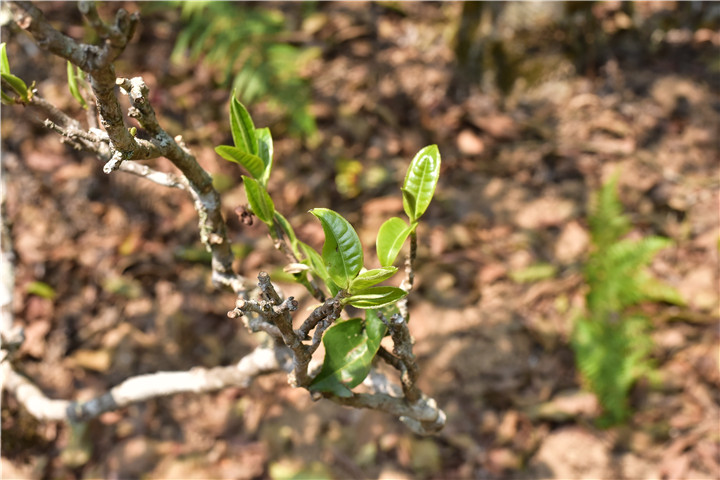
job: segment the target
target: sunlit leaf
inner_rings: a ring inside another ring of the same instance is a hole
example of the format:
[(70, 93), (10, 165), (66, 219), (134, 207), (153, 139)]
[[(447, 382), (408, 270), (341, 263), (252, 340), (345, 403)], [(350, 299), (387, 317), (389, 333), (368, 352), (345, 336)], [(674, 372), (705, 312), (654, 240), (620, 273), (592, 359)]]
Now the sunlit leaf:
[(363, 254), (359, 237), (349, 222), (336, 212), (325, 208), (317, 208), (309, 211), (320, 220), (325, 234), (325, 241), (322, 251), (322, 256), (331, 279), (341, 288), (347, 289), (351, 280), (357, 276), (363, 264)]
[(303, 242), (298, 242), (299, 246), (305, 257), (304, 263), (310, 267), (315, 275), (327, 283), (330, 279), (330, 277), (324, 262), (322, 258), (315, 249)]
[(376, 248), (379, 261), (382, 266), (389, 266), (393, 264), (405, 241), (414, 227), (408, 225), (405, 221), (397, 217), (393, 217), (383, 223), (378, 232), (376, 243)]
[(408, 169), (403, 186), (403, 202), (405, 211), (413, 224), (425, 212), (431, 201), (439, 178), (441, 159), (437, 145), (431, 145), (425, 147), (419, 151), (413, 159)]
[(4, 73), (11, 74), (10, 70), (9, 63), (6, 50), (6, 43), (0, 43), (0, 73)]
[(389, 266), (362, 272), (353, 280), (352, 279), (349, 289), (350, 294), (362, 291), (379, 283), (393, 276), (397, 272), (397, 268), (393, 266)]
[(263, 161), (256, 155), (247, 153), (236, 147), (226, 145), (216, 146), (215, 149), (216, 153), (225, 159), (242, 165), (255, 179), (261, 179), (263, 175), (265, 168)]
[(344, 303), (348, 303), (354, 307), (363, 309), (378, 308), (394, 303), (406, 296), (407, 292), (401, 288), (386, 286), (377, 286), (368, 288), (353, 295), (343, 300)]
[[(258, 155), (258, 140), (256, 134), (256, 130), (251, 117), (247, 110), (237, 99), (233, 93), (231, 100), (230, 112), (231, 131), (234, 143), (237, 148), (246, 153), (256, 156)], [(262, 174), (257, 177), (255, 178), (260, 178)]]
[(0, 98), (3, 104), (10, 105), (14, 104), (15, 103), (12, 97), (11, 97), (4, 92), (0, 91)]
[(247, 197), (250, 207), (255, 215), (272, 229), (273, 223), (273, 219), (275, 211), (273, 202), (269, 195), (262, 185), (256, 180), (246, 176), (242, 177), (246, 192)]
[(271, 172), (273, 159), (273, 143), (271, 134), (268, 127), (256, 129), (256, 134), (258, 145), (258, 155), (264, 163), (264, 170), (260, 180), (266, 187)]
[(0, 77), (9, 84), (12, 89), (25, 101), (29, 101), (27, 86), (23, 80), (16, 76), (8, 73), (0, 73)]
[(352, 393), (350, 389), (360, 384), (367, 376), (372, 366), (372, 361), (378, 351), (381, 340), (385, 333), (386, 327), (373, 310), (367, 310), (365, 323), (359, 318), (350, 319), (336, 324), (327, 330), (323, 338), (326, 354), (321, 372), (314, 378), (310, 386), (311, 391), (331, 392), (342, 397), (349, 397)]
[(71, 95), (79, 102), (83, 109), (87, 109), (88, 107), (86, 102), (79, 90), (77, 79), (77, 75), (73, 65), (70, 61), (67, 61), (67, 70), (68, 84)]

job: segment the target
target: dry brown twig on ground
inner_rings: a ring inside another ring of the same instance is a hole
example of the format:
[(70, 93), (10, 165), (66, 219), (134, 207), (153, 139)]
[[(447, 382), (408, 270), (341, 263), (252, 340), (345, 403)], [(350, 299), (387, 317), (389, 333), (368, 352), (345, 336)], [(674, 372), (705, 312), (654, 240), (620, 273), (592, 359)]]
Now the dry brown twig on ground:
[[(152, 398), (186, 392), (208, 392), (232, 386), (248, 386), (256, 376), (271, 372), (286, 371), (294, 387), (308, 387), (313, 377), (312, 354), (317, 349), (324, 331), (340, 316), (342, 309), (340, 298), (320, 299), (323, 303), (310, 314), (299, 329), (293, 329), (292, 314), (298, 307), (293, 297), (282, 299), (265, 273), (259, 274), (257, 290), (231, 268), (233, 259), (218, 192), (213, 187), (211, 177), (199, 164), (180, 136), (171, 137), (160, 125), (148, 97), (149, 91), (142, 78), (116, 78), (113, 64), (132, 37), (139, 17), (119, 9), (112, 24), (106, 24), (97, 13), (94, 2), (79, 1), (80, 11), (102, 42), (101, 46), (79, 43), (56, 30), (32, 2), (14, 1), (10, 5), (16, 23), (31, 35), (39, 46), (79, 67), (88, 76), (102, 130), (93, 127), (87, 129), (34, 92), (27, 105), (45, 115), (44, 125), (61, 135), (61, 140), (78, 149), (94, 153), (103, 163), (105, 172), (125, 171), (165, 186), (186, 190), (192, 197), (199, 219), (200, 238), (212, 255), (212, 281), (217, 286), (231, 289), (239, 297), (235, 307), (227, 315), (242, 318), (250, 332), (266, 332), (272, 341), (257, 348), (233, 366), (210, 368), (197, 367), (185, 372), (161, 372), (129, 378), (106, 393), (86, 402), (49, 399), (28, 379), (16, 371), (12, 361), (12, 348), (22, 342), (22, 330), (14, 327), (9, 303), (3, 295), (1, 386), (13, 394), (34, 417), (43, 420), (86, 421), (108, 411)], [(392, 353), (383, 349), (378, 356), (401, 372), (401, 388), (373, 368), (364, 383), (369, 393), (353, 393), (348, 397), (340, 397), (327, 392), (313, 394), (315, 399), (326, 398), (343, 405), (382, 410), (397, 416), (418, 434), (436, 433), (445, 424), (445, 414), (416, 387), (417, 368), (407, 325), (407, 308), (404, 304), (404, 314), (385, 320), (395, 345)], [(149, 140), (137, 139), (125, 125), (116, 87), (131, 100), (127, 115), (135, 119), (149, 134)], [(162, 157), (170, 159), (181, 175), (158, 172), (136, 161)], [(11, 245), (3, 241), (3, 269), (11, 269)], [(412, 259), (406, 263), (406, 290), (412, 288)], [(3, 293), (12, 293), (11, 275), (4, 275)], [(277, 247), (290, 252), (284, 238), (278, 238)], [(252, 299), (252, 294), (259, 294), (259, 300)], [(9, 231), (2, 236), (8, 241)], [(416, 241), (413, 234), (413, 255)]]

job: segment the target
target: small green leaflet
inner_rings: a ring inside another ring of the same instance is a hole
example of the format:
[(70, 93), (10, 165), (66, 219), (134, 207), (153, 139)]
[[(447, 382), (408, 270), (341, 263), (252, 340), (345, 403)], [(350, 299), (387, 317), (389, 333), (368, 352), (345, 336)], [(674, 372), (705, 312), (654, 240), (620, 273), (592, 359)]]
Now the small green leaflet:
[(400, 288), (388, 286), (375, 286), (356, 293), (342, 300), (347, 303), (357, 308), (366, 309), (373, 309), (383, 307), (394, 303), (406, 296), (407, 292)]
[(357, 276), (363, 265), (363, 254), (359, 237), (349, 222), (336, 212), (325, 208), (317, 208), (309, 211), (321, 221), (325, 236), (325, 241), (322, 251), (322, 257), (331, 280), (343, 289), (347, 289), (351, 281)]
[(8, 95), (4, 92), (0, 91), (0, 100), (1, 100), (3, 104), (10, 105), (14, 104), (13, 98)]
[(225, 159), (241, 165), (266, 188), (272, 167), (273, 145), (271, 134), (268, 128), (255, 128), (251, 117), (247, 110), (236, 98), (233, 93), (230, 108), (230, 122), (233, 139), (235, 146), (222, 145), (215, 148), (216, 152)]
[[(20, 96), (23, 101), (29, 101), (27, 86), (23, 80), (16, 76), (11, 74), (6, 49), (6, 43), (4, 42), (0, 44), (0, 77), (7, 82), (14, 91)], [(12, 103), (12, 99), (5, 93), (2, 98), (7, 102)]]
[(225, 159), (239, 164), (245, 168), (255, 179), (261, 179), (264, 174), (265, 166), (261, 158), (256, 155), (249, 154), (236, 147), (225, 145), (215, 147), (215, 152)]
[(315, 249), (303, 242), (299, 241), (298, 244), (305, 257), (304, 261), (302, 262), (309, 266), (315, 275), (321, 279), (327, 284), (330, 280), (329, 274), (322, 258), (315, 250)]
[(260, 128), (255, 130), (258, 143), (258, 155), (264, 163), (264, 170), (261, 177), (259, 179), (264, 186), (266, 186), (271, 172), (273, 160), (273, 143), (271, 133), (268, 127)]
[(71, 95), (75, 98), (82, 107), (82, 108), (87, 110), (88, 106), (86, 102), (80, 92), (77, 80), (80, 73), (79, 69), (75, 69), (70, 61), (67, 61), (67, 70), (68, 84)]
[(429, 145), (420, 150), (413, 159), (408, 169), (402, 189), (403, 191), (403, 205), (406, 213), (410, 219), (411, 223), (415, 223), (426, 210), (431, 201), (439, 178), (441, 159), (437, 145)]
[(412, 232), (413, 227), (408, 225), (405, 221), (397, 217), (393, 217), (383, 223), (378, 232), (376, 243), (376, 248), (379, 261), (382, 266), (389, 266), (393, 264), (404, 243), (408, 236)]
[(367, 310), (366, 315), (366, 322), (359, 318), (354, 318), (337, 323), (328, 329), (323, 338), (326, 353), (322, 369), (309, 386), (311, 391), (330, 392), (341, 397), (350, 397), (352, 393), (350, 389), (360, 384), (367, 377), (372, 365), (372, 361), (376, 354), (387, 328), (373, 310)]
[(9, 63), (6, 50), (6, 42), (2, 42), (0, 45), (0, 73), (4, 73), (11, 74), (10, 70)]
[(365, 290), (393, 276), (397, 272), (397, 268), (393, 266), (389, 266), (362, 272), (354, 279), (352, 281), (349, 287), (349, 292), (352, 294)]
[(230, 117), (231, 131), (234, 143), (237, 148), (246, 153), (257, 156), (258, 154), (258, 140), (256, 134), (256, 130), (251, 117), (246, 108), (238, 101), (233, 91), (230, 109)]
[(257, 180), (244, 176), (242, 177), (246, 192), (246, 194), (250, 207), (255, 215), (262, 221), (267, 224), (270, 228), (273, 228), (273, 220), (275, 211), (273, 201), (265, 189)]

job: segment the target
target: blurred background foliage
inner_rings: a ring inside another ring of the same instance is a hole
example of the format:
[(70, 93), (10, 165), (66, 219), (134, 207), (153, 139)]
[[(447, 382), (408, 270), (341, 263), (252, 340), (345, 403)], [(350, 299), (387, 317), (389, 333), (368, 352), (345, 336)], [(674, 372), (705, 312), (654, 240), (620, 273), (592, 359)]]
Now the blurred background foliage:
[(218, 1), (175, 1), (164, 3), (153, 2), (141, 3), (142, 8), (148, 13), (170, 7), (180, 8), (182, 22), (170, 60), (176, 63), (195, 63), (199, 60), (214, 71), (218, 86), (234, 91), (241, 102), (250, 105), (265, 100), (270, 108), (288, 120), (288, 129), (291, 134), (306, 137), (314, 136), (317, 129), (314, 118), (310, 111), (310, 84), (301, 71), (308, 61), (319, 56), (319, 48), (301, 45), (291, 32), (297, 29), (291, 25), (291, 21), (301, 19), (315, 8), (315, 2), (302, 2), (298, 17), (289, 15), (279, 9), (242, 2)]

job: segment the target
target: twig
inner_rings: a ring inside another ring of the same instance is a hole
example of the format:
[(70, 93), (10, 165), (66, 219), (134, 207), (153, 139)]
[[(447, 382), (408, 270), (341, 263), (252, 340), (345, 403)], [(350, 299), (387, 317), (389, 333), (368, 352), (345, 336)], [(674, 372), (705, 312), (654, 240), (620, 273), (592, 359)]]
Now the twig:
[(400, 313), (392, 316), (388, 325), (393, 343), (393, 352), (397, 358), (401, 361), (401, 382), (405, 396), (410, 403), (415, 403), (420, 397), (421, 393), (417, 387), (416, 383), (419, 372), (415, 356), (412, 350), (413, 345), (413, 341), (406, 323)]
[[(92, 130), (88, 132), (80, 128), (76, 128), (72, 125), (68, 127), (64, 127), (51, 121), (46, 118), (44, 125), (62, 136), (62, 142), (71, 144), (77, 149), (93, 152), (102, 160), (106, 160), (110, 150), (108, 141), (105, 132), (99, 131), (95, 134)], [(145, 178), (157, 184), (168, 187), (186, 190), (186, 185), (182, 179), (170, 173), (160, 172), (149, 167), (132, 161), (126, 161), (119, 166), (119, 170)], [(34, 95), (33, 100), (38, 97)]]
[(211, 368), (196, 368), (183, 372), (161, 372), (133, 377), (114, 387), (106, 393), (89, 401), (80, 403), (64, 400), (53, 400), (44, 395), (41, 390), (28, 379), (13, 370), (9, 363), (2, 364), (1, 370), (4, 386), (38, 420), (57, 420), (86, 421), (105, 412), (116, 410), (132, 404), (154, 398), (181, 393), (198, 393), (214, 391), (233, 386), (240, 387), (247, 387), (253, 379), (263, 374), (279, 371), (289, 371), (289, 350), (263, 348), (259, 347), (239, 361), (236, 365)]
[[(258, 277), (258, 285), (262, 300), (258, 301), (239, 299), (234, 310), (227, 314), (232, 317), (244, 315), (258, 315), (261, 319), (248, 319), (247, 324), (252, 328), (261, 329), (275, 335), (278, 333), (284, 344), (292, 350), (294, 359), (294, 368), (288, 382), (295, 387), (305, 387), (309, 385), (312, 379), (308, 373), (308, 368), (312, 359), (312, 355), (318, 347), (323, 333), (340, 315), (343, 308), (340, 300), (345, 293), (341, 292), (334, 298), (328, 300), (314, 310), (298, 330), (293, 330), (291, 312), (296, 311), (299, 304), (291, 297), (283, 301), (275, 289), (268, 274), (261, 271)], [(303, 343), (308, 337), (309, 331), (316, 328), (310, 346)], [(266, 324), (273, 325), (277, 329), (269, 329)]]
[(6, 211), (6, 197), (7, 193), (6, 176), (1, 174), (0, 179), (0, 296), (0, 348), (0, 363), (4, 363), (10, 354), (19, 348), (24, 339), (24, 333), (22, 327), (13, 325), (12, 299), (15, 282), (14, 267), (15, 254), (12, 246), (10, 221)]
[[(242, 294), (245, 290), (243, 278), (232, 272), (233, 255), (226, 231), (226, 226), (220, 210), (220, 198), (213, 186), (211, 177), (198, 163), (195, 158), (180, 142), (179, 136), (174, 139), (160, 127), (147, 97), (147, 88), (140, 78), (130, 80), (116, 79), (113, 62), (122, 51), (133, 34), (138, 18), (136, 14), (128, 15), (122, 8), (117, 14), (113, 27), (101, 26), (92, 5), (88, 3), (81, 5), (81, 9), (105, 40), (102, 47), (78, 43), (58, 31), (48, 23), (41, 11), (29, 1), (14, 1), (10, 3), (16, 23), (34, 37), (38, 45), (67, 60), (88, 73), (102, 124), (108, 135), (110, 150), (104, 171), (111, 171), (119, 168), (128, 160), (154, 158), (160, 156), (166, 156), (184, 175), (199, 216), (200, 239), (212, 255), (212, 278), (217, 286), (230, 286), (236, 293)], [(115, 93), (116, 80), (121, 84), (130, 87), (127, 91), (133, 103), (132, 115), (137, 117), (153, 136), (151, 142), (134, 138), (125, 126), (121, 109)]]
[(86, 18), (91, 27), (95, 30), (99, 37), (104, 40), (109, 37), (110, 31), (108, 27), (100, 18), (97, 11), (96, 6), (94, 1), (78, 1), (78, 9)]
[[(415, 275), (414, 266), (417, 254), (417, 234), (415, 229), (410, 234), (410, 250), (405, 260), (405, 277), (401, 283), (400, 288), (409, 293), (412, 291), (414, 284), (414, 277)], [(410, 302), (407, 295), (397, 303), (400, 313), (407, 323), (410, 319), (408, 302)]]
[[(308, 375), (308, 366), (312, 356), (292, 327), (292, 319), (289, 312), (297, 310), (298, 304), (291, 296), (284, 302), (273, 286), (269, 276), (266, 272), (261, 272), (258, 276), (258, 284), (263, 300), (259, 301), (251, 300), (246, 301), (241, 299), (236, 303), (236, 309), (228, 314), (234, 316), (255, 314), (261, 317), (262, 321), (276, 327), (284, 344), (293, 351), (293, 371), (290, 375), (289, 382), (294, 386), (307, 386), (311, 379)], [(255, 325), (263, 325), (256, 322)]]
[(384, 411), (396, 416), (417, 434), (428, 435), (435, 433), (444, 427), (446, 420), (445, 414), (437, 405), (434, 399), (423, 396), (415, 403), (409, 403), (403, 398), (377, 393), (373, 394), (355, 393), (349, 397), (339, 397), (335, 395), (326, 393), (324, 396), (339, 404), (359, 408), (365, 408)]
[(129, 15), (123, 9), (119, 10), (116, 16), (115, 32), (110, 41), (106, 41), (102, 47), (79, 43), (58, 31), (48, 23), (43, 14), (31, 1), (12, 1), (10, 6), (17, 24), (32, 35), (39, 46), (62, 58), (67, 60), (89, 74), (91, 87), (96, 98), (102, 125), (108, 133), (113, 149), (119, 151), (123, 159), (136, 159), (151, 158), (148, 153), (141, 148), (125, 127), (121, 107), (115, 95), (115, 75), (113, 62), (120, 54), (133, 34), (139, 17), (135, 14)]

